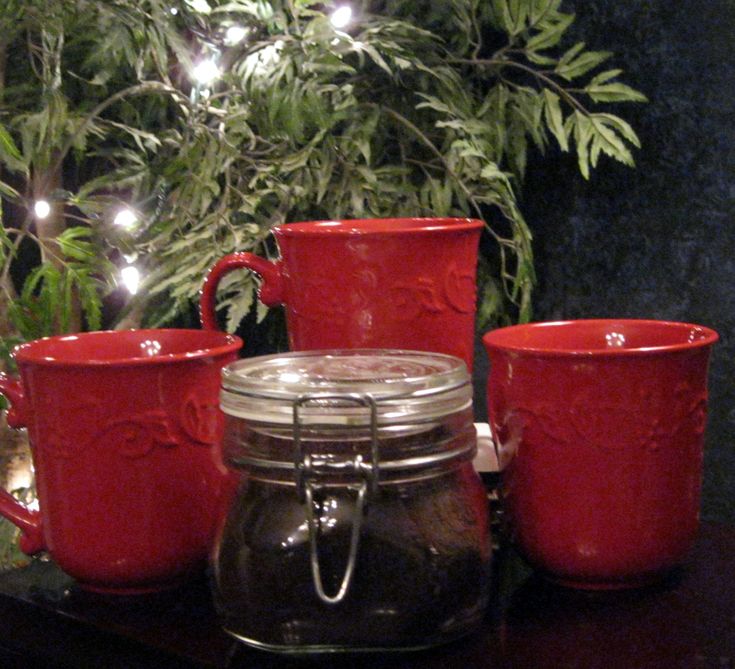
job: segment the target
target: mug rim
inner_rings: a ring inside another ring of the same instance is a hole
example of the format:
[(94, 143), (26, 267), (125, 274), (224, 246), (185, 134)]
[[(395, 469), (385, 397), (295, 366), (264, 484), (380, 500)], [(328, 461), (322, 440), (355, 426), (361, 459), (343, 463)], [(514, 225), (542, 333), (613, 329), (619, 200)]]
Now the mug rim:
[(276, 235), (285, 236), (317, 236), (332, 235), (337, 236), (395, 234), (436, 232), (441, 231), (472, 231), (481, 229), (486, 224), (481, 220), (476, 218), (462, 217), (388, 217), (384, 218), (330, 219), (285, 223), (274, 226), (273, 231)]
[[(123, 330), (102, 330), (74, 333), (44, 337), (19, 344), (13, 350), (13, 356), (17, 363), (61, 367), (95, 367), (108, 368), (112, 367), (166, 364), (219, 356), (238, 351), (243, 347), (243, 340), (238, 336), (216, 330), (177, 328), (136, 328)], [(117, 358), (92, 357), (85, 359), (68, 359), (49, 355), (49, 348), (60, 342), (77, 340), (112, 339), (136, 335), (141, 339), (147, 336), (153, 338), (162, 332), (175, 336), (183, 334), (200, 338), (203, 345), (186, 351), (149, 355), (132, 356), (128, 355)]]
[[(577, 356), (596, 357), (625, 357), (656, 354), (666, 354), (678, 351), (684, 351), (712, 346), (719, 340), (719, 334), (714, 330), (706, 326), (680, 321), (628, 318), (596, 318), (592, 319), (575, 319), (552, 321), (540, 321), (503, 327), (488, 331), (481, 337), (487, 352), (495, 351), (540, 357), (573, 357)], [(610, 328), (617, 325), (631, 327), (684, 332), (689, 331), (690, 335), (697, 334), (697, 339), (646, 346), (618, 347), (614, 346), (594, 347), (584, 346), (542, 345), (534, 342), (512, 341), (517, 334), (530, 333), (543, 329), (557, 329), (583, 328), (588, 331), (593, 329)]]

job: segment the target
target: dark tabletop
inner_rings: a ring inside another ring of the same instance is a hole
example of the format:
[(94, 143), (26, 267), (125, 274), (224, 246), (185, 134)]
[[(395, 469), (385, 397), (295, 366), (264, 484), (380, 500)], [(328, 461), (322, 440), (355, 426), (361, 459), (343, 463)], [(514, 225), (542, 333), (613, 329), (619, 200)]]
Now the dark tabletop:
[(328, 667), (472, 668), (476, 667), (561, 668), (656, 668), (735, 669), (735, 528), (706, 524), (701, 529), (698, 543), (684, 566), (663, 583), (641, 590), (589, 593), (555, 587), (536, 576), (509, 550), (496, 559), (495, 596), (480, 632), (448, 645), (412, 653), (315, 656), (301, 659), (253, 650), (230, 638), (218, 626), (205, 579), (167, 593), (125, 598), (95, 595), (80, 590), (50, 562), (34, 561), (28, 566), (0, 575), (0, 668), (73, 667), (115, 669), (151, 668)]

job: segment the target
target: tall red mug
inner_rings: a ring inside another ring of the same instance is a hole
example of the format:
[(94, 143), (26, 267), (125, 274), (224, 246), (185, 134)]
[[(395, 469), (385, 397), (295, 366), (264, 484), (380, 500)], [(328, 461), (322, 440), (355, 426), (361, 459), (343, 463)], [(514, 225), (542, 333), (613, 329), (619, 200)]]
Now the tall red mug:
[(472, 370), (476, 292), (477, 252), (483, 221), (463, 218), (392, 218), (302, 222), (276, 226), (273, 230), (281, 257), (273, 262), (247, 252), (226, 255), (213, 266), (204, 283), (200, 301), (202, 325), (208, 329), (217, 329), (215, 306), (217, 286), (226, 273), (246, 267), (261, 277), (260, 299), (266, 306), (285, 305), (290, 348), (295, 351), (346, 348), (393, 348), (439, 352), (461, 357)]
[(656, 580), (682, 561), (695, 540), (698, 526), (707, 399), (707, 375), (710, 350), (719, 337), (715, 331), (699, 325), (654, 320), (608, 319), (537, 323), (507, 327), (488, 332), (482, 339), (490, 360), (488, 383), (488, 411), (491, 428), (506, 466), (503, 477), (504, 503), (512, 539), (531, 564), (557, 582), (580, 588), (624, 588)]
[(235, 359), (243, 341), (225, 333), (197, 330), (160, 329), (95, 332), (47, 338), (20, 345), (13, 353), (21, 376), (17, 379), (0, 373), (0, 391), (9, 401), (8, 424), (28, 429), (40, 511), (28, 509), (0, 489), (0, 513), (22, 529), (21, 548), (30, 554), (46, 549), (62, 569), (90, 591), (129, 594), (158, 590), (176, 585), (205, 564), (235, 483), (222, 462), (220, 448), (225, 420), (219, 409), (220, 368)]

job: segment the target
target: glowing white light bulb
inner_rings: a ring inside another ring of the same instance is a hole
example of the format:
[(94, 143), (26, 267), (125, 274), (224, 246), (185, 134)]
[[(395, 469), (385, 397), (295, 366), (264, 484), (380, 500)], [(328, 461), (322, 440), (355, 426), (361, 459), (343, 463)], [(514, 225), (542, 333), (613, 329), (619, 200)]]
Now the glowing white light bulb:
[(43, 219), (47, 218), (50, 214), (51, 210), (51, 206), (49, 202), (43, 199), (37, 200), (34, 204), (34, 213), (37, 219)]
[(247, 66), (251, 68), (256, 75), (263, 75), (268, 72), (270, 68), (276, 64), (280, 58), (280, 53), (284, 46), (283, 40), (278, 40), (272, 44), (269, 44), (257, 51), (248, 55), (246, 59)]
[(171, 7), (170, 10), (169, 9), (171, 15), (175, 16), (177, 15), (179, 10), (178, 9), (177, 7)]
[(201, 84), (209, 84), (222, 73), (216, 63), (213, 59), (208, 59), (199, 62), (195, 67), (193, 71), (194, 78)]
[(186, 0), (187, 4), (196, 12), (203, 14), (208, 14), (212, 11), (210, 6), (207, 0)]
[(225, 34), (225, 43), (229, 45), (234, 45), (239, 43), (246, 37), (247, 33), (247, 29), (241, 26), (230, 26), (227, 30)]
[(350, 22), (352, 18), (352, 8), (348, 5), (343, 5), (339, 7), (331, 14), (330, 19), (331, 24), (336, 28), (340, 29), (346, 27)]
[(119, 211), (116, 215), (114, 219), (114, 224), (121, 227), (126, 228), (131, 228), (138, 220), (134, 212), (128, 208), (124, 208)]
[(137, 293), (140, 281), (140, 272), (134, 265), (128, 265), (122, 269), (120, 274), (122, 282), (130, 294), (134, 294)]

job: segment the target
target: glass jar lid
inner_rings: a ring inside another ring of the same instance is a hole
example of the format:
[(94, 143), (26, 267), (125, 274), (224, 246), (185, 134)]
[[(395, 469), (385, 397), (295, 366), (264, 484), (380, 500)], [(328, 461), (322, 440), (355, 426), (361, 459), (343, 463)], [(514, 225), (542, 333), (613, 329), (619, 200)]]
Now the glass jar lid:
[(225, 367), (222, 372), (221, 408), (225, 414), (257, 422), (288, 424), (294, 422), (294, 411), (296, 406), (301, 424), (342, 425), (370, 425), (373, 410), (381, 426), (437, 419), (470, 406), (472, 401), (472, 391), (469, 373), (462, 359), (444, 354), (390, 349), (346, 349), (286, 353), (240, 360)]

